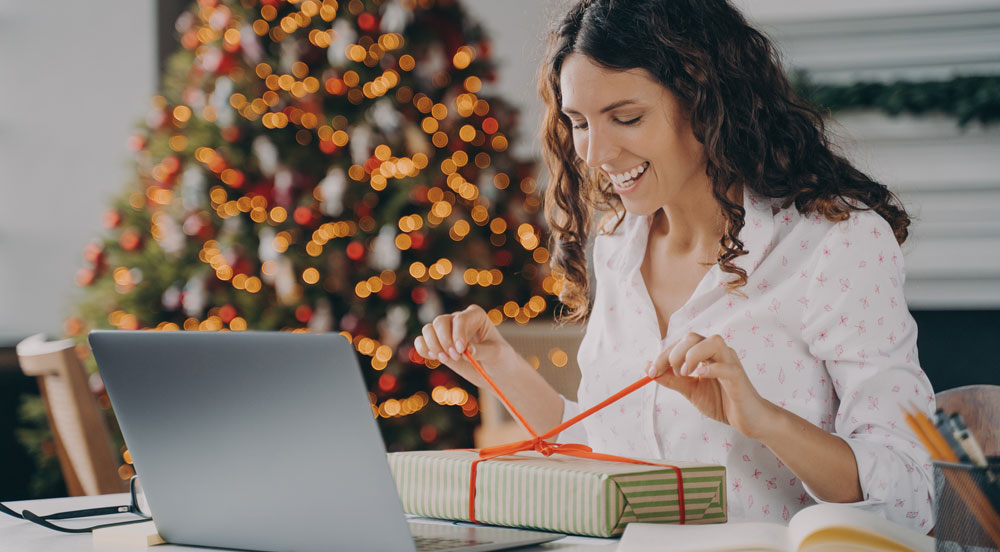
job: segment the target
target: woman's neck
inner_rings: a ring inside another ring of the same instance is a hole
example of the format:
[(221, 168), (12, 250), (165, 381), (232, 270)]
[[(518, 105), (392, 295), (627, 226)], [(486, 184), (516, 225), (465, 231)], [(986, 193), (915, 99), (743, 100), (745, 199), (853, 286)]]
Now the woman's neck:
[[(719, 248), (719, 243), (725, 232), (726, 220), (721, 207), (712, 193), (710, 181), (702, 185), (690, 186), (673, 201), (665, 205), (654, 213), (652, 223), (651, 232), (662, 243), (658, 248), (672, 255), (694, 255), (700, 257), (706, 257), (706, 261), (714, 262)], [(731, 190), (729, 198), (738, 204), (742, 204), (742, 190)]]

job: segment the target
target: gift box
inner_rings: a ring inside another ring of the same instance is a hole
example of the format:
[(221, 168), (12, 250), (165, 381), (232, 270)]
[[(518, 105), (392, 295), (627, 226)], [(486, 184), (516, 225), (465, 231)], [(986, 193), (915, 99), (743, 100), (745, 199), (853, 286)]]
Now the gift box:
[[(545, 457), (533, 450), (481, 461), (476, 465), (474, 501), (474, 520), (486, 524), (547, 530), (586, 536), (605, 537), (620, 535), (629, 522), (681, 523), (681, 511), (675, 467), (680, 469), (683, 487), (683, 522), (690, 524), (722, 523), (727, 520), (725, 468), (719, 465), (656, 461), (670, 466), (635, 464), (559, 455)], [(408, 513), (450, 520), (470, 520), (470, 486), (473, 463), (480, 458), (476, 451), (467, 450), (392, 452), (388, 458), (404, 508)]]

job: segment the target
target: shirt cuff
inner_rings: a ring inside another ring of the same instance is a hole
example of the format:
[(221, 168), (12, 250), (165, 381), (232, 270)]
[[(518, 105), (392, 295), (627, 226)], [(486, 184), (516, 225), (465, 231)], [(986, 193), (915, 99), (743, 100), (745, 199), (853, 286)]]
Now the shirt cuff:
[[(556, 442), (561, 443), (573, 443), (586, 444), (586, 432), (581, 423), (577, 423), (561, 432), (556, 438)], [(580, 413), (580, 409), (578, 403), (572, 401), (561, 395), (560, 396), (563, 402), (563, 415), (560, 424), (570, 419)]]
[[(879, 507), (885, 501), (871, 496), (870, 489), (875, 469), (876, 460), (872, 451), (866, 450), (862, 443), (844, 437), (836, 433), (831, 434), (845, 441), (853, 452), (857, 466), (862, 494), (862, 500), (851, 503), (837, 503), (873, 512), (879, 512)], [(827, 504), (831, 503), (818, 497), (803, 480), (803, 486), (807, 494), (816, 502), (820, 504)]]

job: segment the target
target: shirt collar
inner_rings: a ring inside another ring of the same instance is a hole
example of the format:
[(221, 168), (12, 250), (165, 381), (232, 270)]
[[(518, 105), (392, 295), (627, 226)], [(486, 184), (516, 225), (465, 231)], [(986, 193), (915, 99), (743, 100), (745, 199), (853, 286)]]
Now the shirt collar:
[(760, 265), (766, 255), (773, 247), (773, 241), (775, 228), (774, 217), (774, 210), (775, 200), (765, 198), (756, 194), (744, 186), (744, 196), (743, 205), (745, 210), (744, 225), (738, 236), (748, 254), (735, 258), (734, 264), (746, 271), (748, 276)]

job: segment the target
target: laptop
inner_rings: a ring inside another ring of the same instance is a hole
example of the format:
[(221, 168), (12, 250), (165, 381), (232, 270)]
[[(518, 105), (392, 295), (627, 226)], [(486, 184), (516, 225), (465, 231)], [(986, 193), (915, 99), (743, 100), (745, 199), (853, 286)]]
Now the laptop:
[(349, 341), (339, 334), (296, 334), (284, 332), (194, 332), (92, 331), (89, 340), (159, 533), (169, 543), (263, 551), (413, 551), (419, 549), (477, 551), (499, 550), (556, 540), (564, 535), (545, 532), (409, 520), (404, 514), (354, 351)]

